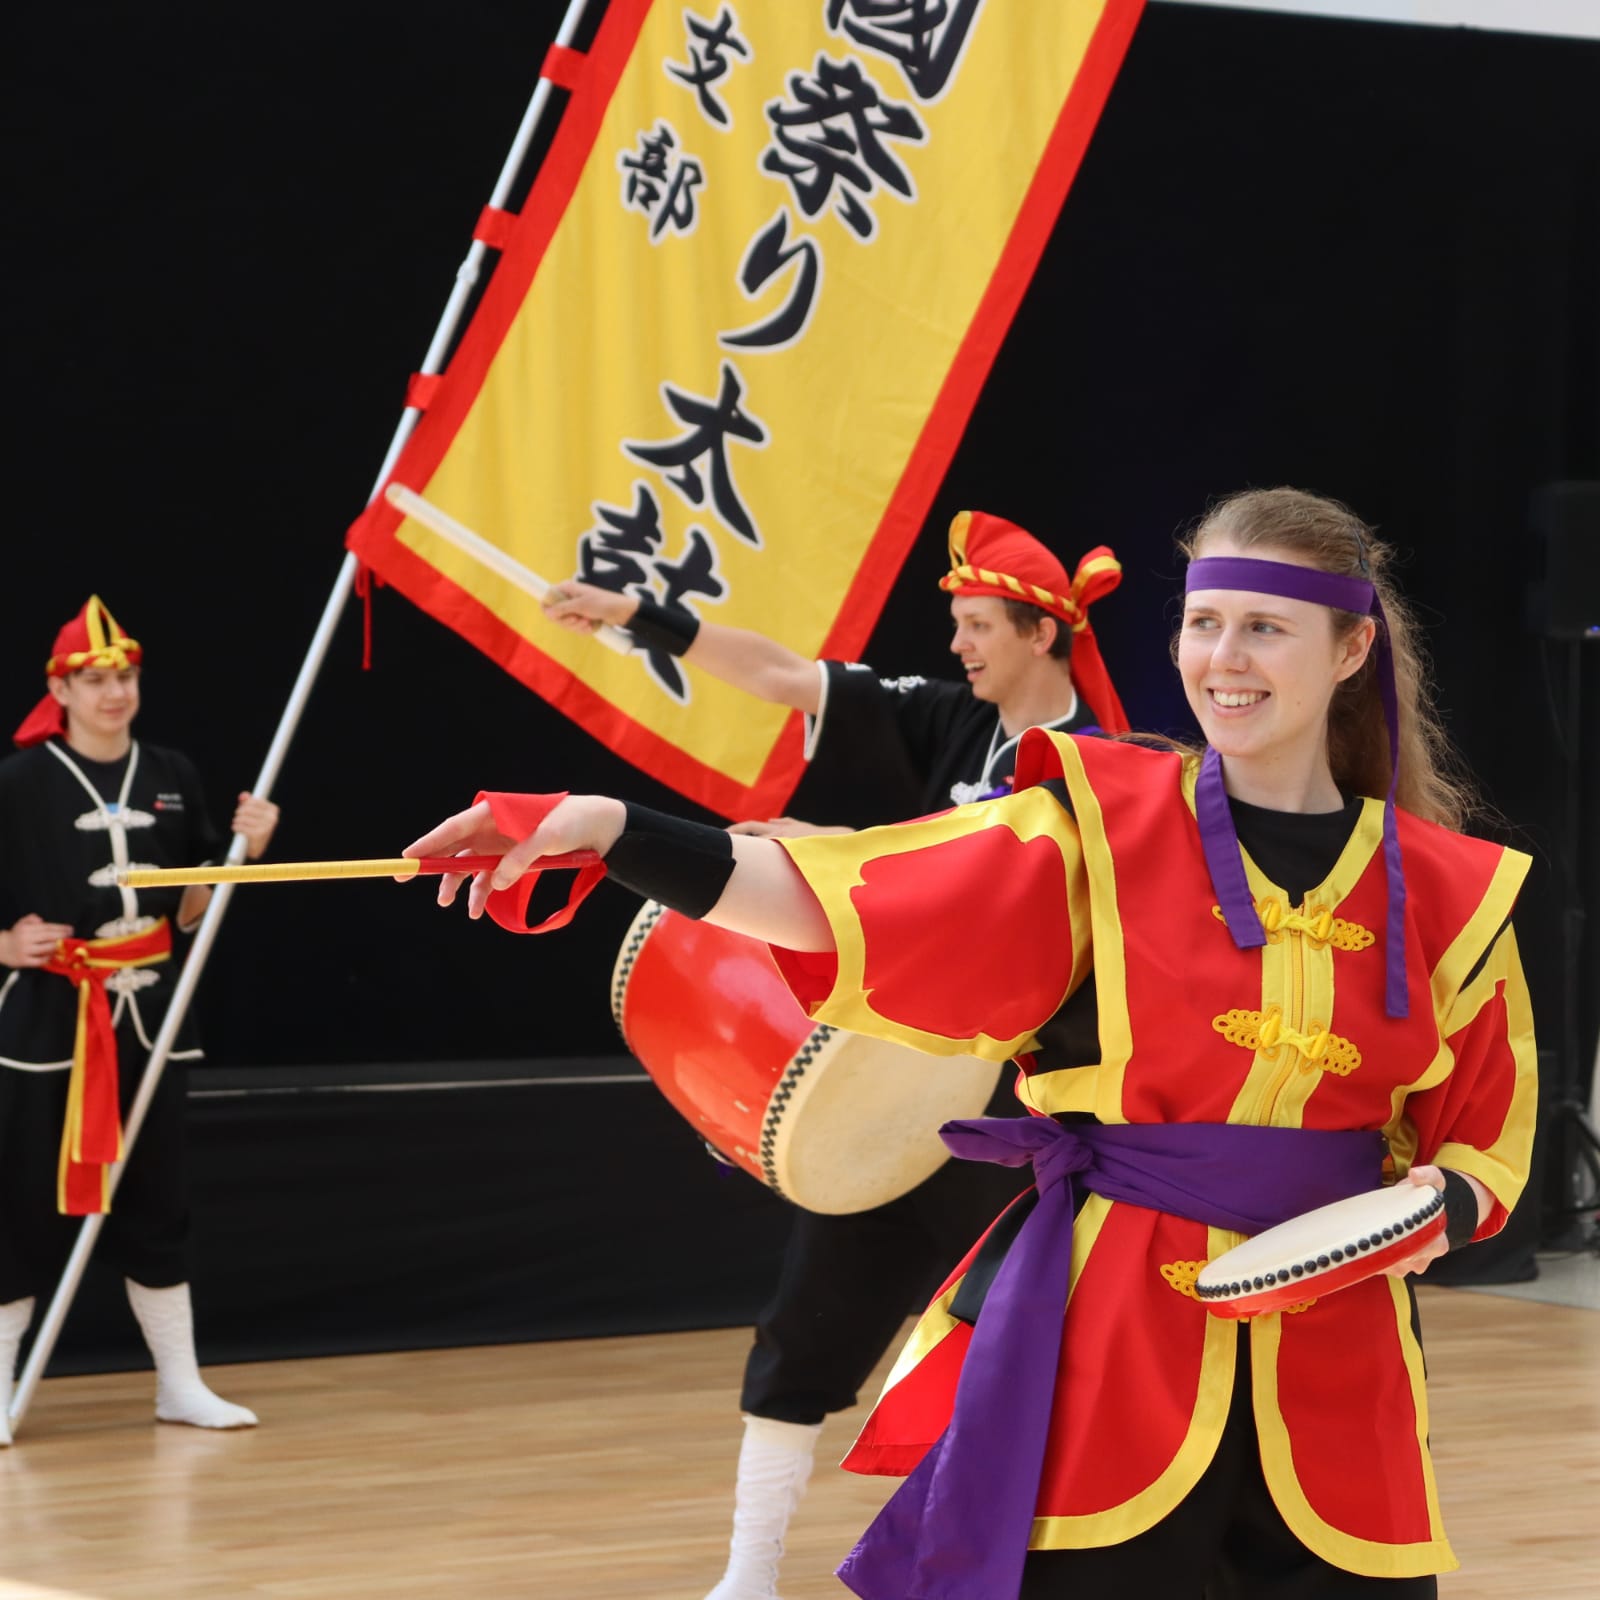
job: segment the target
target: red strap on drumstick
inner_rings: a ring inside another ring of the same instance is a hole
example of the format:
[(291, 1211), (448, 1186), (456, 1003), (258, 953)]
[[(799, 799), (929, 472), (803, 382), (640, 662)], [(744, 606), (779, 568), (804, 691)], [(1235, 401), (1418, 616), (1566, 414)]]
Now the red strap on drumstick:
[[(537, 865), (507, 889), (490, 892), (485, 907), (495, 923), (510, 932), (523, 934), (551, 932), (566, 925), (607, 871), (604, 860), (592, 852), (575, 852)], [(496, 826), (503, 835), (518, 840), (529, 837), (568, 792), (539, 795), (489, 792), (480, 792), (474, 800), (487, 802)], [(574, 857), (588, 857), (587, 864), (580, 868), (565, 906), (534, 927), (527, 926), (527, 906), (541, 873), (554, 866), (574, 864)]]

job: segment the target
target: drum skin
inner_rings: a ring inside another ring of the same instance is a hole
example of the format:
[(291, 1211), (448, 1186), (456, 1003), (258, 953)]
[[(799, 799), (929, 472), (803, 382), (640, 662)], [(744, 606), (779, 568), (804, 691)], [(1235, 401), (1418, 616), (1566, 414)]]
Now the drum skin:
[(1206, 1265), (1196, 1279), (1196, 1293), (1210, 1312), (1225, 1318), (1247, 1318), (1280, 1310), (1358, 1283), (1417, 1252), (1446, 1226), (1444, 1196), (1432, 1187), (1404, 1184), (1354, 1196), (1310, 1211), (1252, 1237)]
[(999, 1068), (970, 1057), (949, 1061), (811, 1022), (789, 991), (764, 943), (646, 903), (625, 937), (613, 974), (612, 1009), (625, 1042), (672, 1105), (720, 1156), (806, 1209), (827, 1213), (853, 1212), (886, 1203), (923, 1181), (949, 1157), (936, 1132), (945, 1119), (980, 1115), (996, 1084)]

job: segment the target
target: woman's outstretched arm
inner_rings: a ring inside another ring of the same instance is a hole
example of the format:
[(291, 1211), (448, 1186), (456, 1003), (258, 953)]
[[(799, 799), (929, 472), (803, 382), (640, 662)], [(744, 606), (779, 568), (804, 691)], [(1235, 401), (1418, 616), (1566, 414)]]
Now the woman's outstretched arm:
[[(570, 795), (562, 799), (526, 838), (512, 838), (499, 829), (486, 799), (450, 817), (405, 848), (406, 857), (493, 853), (502, 857), (496, 872), (474, 874), (468, 893), (468, 916), (482, 917), (489, 893), (509, 887), (546, 857), (589, 848), (604, 857), (621, 836), (628, 820), (623, 802), (603, 796)], [(728, 841), (734, 862), (721, 894), (705, 917), (710, 922), (799, 952), (828, 952), (834, 948), (833, 937), (822, 908), (783, 848), (774, 839), (728, 835), (707, 827), (706, 833)], [(454, 903), (465, 875), (446, 874), (439, 879), (438, 900), (442, 906)]]

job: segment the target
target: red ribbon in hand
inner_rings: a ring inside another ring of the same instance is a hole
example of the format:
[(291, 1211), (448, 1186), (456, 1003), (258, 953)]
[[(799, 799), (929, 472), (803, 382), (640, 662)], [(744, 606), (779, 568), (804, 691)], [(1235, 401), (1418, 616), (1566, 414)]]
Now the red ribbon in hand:
[[(579, 871), (565, 906), (534, 927), (527, 926), (527, 906), (543, 869), (536, 864), (509, 888), (491, 891), (484, 907), (497, 925), (516, 934), (535, 934), (553, 931), (569, 923), (583, 901), (607, 873), (605, 862), (598, 857)], [(488, 803), (495, 826), (506, 836), (520, 841), (531, 835), (568, 792), (542, 795), (480, 792), (474, 800)]]

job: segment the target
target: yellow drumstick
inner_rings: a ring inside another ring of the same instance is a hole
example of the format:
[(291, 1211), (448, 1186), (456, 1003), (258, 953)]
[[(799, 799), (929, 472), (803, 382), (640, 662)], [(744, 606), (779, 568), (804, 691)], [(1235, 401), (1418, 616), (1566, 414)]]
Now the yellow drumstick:
[[(493, 871), (502, 858), (492, 855), (411, 858), (407, 857), (319, 861), (208, 865), (183, 868), (126, 868), (115, 873), (116, 884), (132, 888), (177, 887), (231, 883), (301, 881), (367, 878), (410, 878), (415, 876)], [(574, 868), (592, 864), (600, 859), (595, 851), (582, 850), (538, 859), (531, 865), (538, 870)]]

